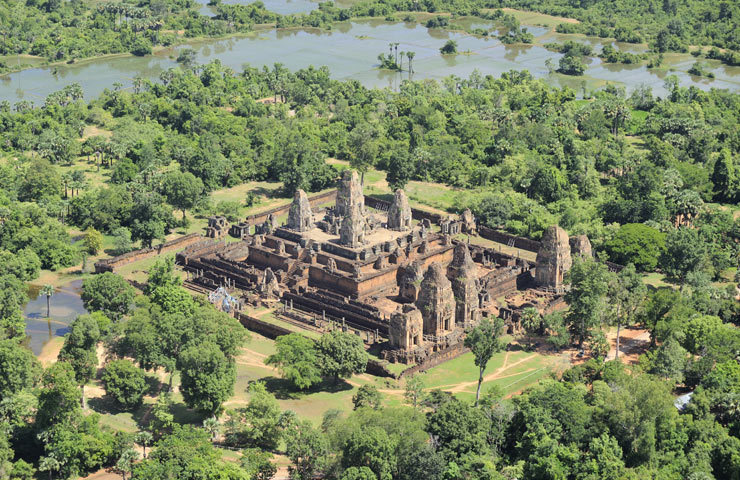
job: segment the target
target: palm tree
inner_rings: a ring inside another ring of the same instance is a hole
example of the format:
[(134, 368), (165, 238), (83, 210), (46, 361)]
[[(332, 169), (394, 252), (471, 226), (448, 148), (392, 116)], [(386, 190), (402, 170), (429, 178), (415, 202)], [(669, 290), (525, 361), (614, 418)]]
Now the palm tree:
[(126, 480), (126, 475), (132, 470), (134, 462), (138, 459), (138, 455), (136, 451), (130, 448), (123, 451), (119, 459), (115, 465), (114, 470), (121, 475), (123, 480)]
[(402, 66), (403, 60), (403, 56), (404, 58), (405, 52), (401, 50), (399, 59), (400, 57), (399, 71), (401, 71), (403, 70)]
[(47, 319), (50, 315), (50, 299), (53, 295), (54, 293), (54, 289), (53, 285), (49, 284), (45, 284), (42, 288), (40, 292), (40, 294), (45, 295), (47, 300)]
[(220, 425), (218, 421), (215, 417), (211, 417), (203, 421), (203, 427), (211, 436), (212, 440), (216, 440), (215, 439), (220, 429)]
[(153, 436), (150, 432), (146, 431), (142, 431), (137, 433), (135, 437), (135, 442), (142, 446), (143, 450), (143, 456), (145, 460), (147, 458), (146, 451), (147, 445), (151, 444), (153, 440)]
[(410, 74), (413, 73), (412, 61), (415, 55), (415, 52), (410, 52), (406, 52), (406, 54), (408, 59), (409, 67), (409, 72)]
[(45, 457), (42, 456), (39, 461), (39, 468), (38, 466), (39, 471), (49, 471), (49, 480), (53, 480), (52, 473), (53, 471), (57, 471), (61, 468), (61, 464), (58, 460), (51, 456)]

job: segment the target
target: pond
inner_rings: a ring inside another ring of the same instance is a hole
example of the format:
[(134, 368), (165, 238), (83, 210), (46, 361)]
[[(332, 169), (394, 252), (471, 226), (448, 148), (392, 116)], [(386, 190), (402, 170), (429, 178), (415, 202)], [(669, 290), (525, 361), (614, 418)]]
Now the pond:
[(26, 320), (26, 345), (32, 350), (35, 355), (39, 355), (44, 347), (52, 338), (66, 335), (69, 326), (78, 315), (87, 313), (80, 297), (82, 280), (77, 280), (56, 288), (50, 300), (50, 314), (47, 318), (47, 300), (45, 295), (40, 295), (40, 286), (30, 285), (28, 293), (30, 300), (24, 307), (23, 313)]
[[(311, 29), (275, 29), (260, 31), (245, 37), (207, 40), (187, 45), (197, 51), (197, 62), (204, 63), (217, 59), (237, 71), (245, 64), (256, 66), (271, 65), (278, 62), (293, 70), (311, 65), (328, 67), (333, 77), (339, 79), (355, 79), (370, 87), (389, 87), (395, 89), (409, 74), (379, 70), (377, 56), (388, 51), (388, 43), (399, 42), (398, 51), (414, 51), (414, 79), (440, 79), (449, 75), (466, 77), (475, 70), (496, 76), (510, 70), (527, 70), (535, 76), (559, 86), (567, 85), (579, 91), (584, 83), (588, 88), (598, 88), (610, 83), (624, 85), (629, 91), (642, 84), (652, 86), (656, 95), (665, 95), (664, 80), (670, 74), (677, 75), (682, 85), (694, 85), (705, 90), (714, 87), (740, 91), (740, 67), (725, 67), (714, 61), (707, 62), (716, 79), (695, 77), (686, 73), (696, 60), (688, 54), (668, 54), (662, 69), (652, 70), (643, 65), (603, 64), (599, 58), (591, 58), (585, 76), (573, 77), (549, 72), (545, 62), (549, 61), (556, 65), (562, 55), (545, 49), (541, 43), (570, 39), (591, 43), (598, 51), (607, 42), (619, 49), (635, 52), (645, 48), (576, 35), (562, 35), (541, 27), (529, 28), (538, 36), (534, 45), (505, 45), (496, 39), (473, 36), (458, 32), (427, 28), (420, 24), (369, 20), (339, 23), (330, 31)], [(174, 66), (180, 46), (145, 57), (122, 56), (103, 58), (70, 65), (30, 69), (0, 78), (0, 99), (14, 103), (23, 99), (39, 104), (51, 93), (75, 81), (81, 85), (87, 98), (95, 97), (118, 81), (128, 88), (136, 75), (156, 80), (162, 71)], [(441, 56), (438, 49), (449, 39), (457, 40), (461, 55)], [(485, 22), (477, 21), (476, 27), (486, 27)]]

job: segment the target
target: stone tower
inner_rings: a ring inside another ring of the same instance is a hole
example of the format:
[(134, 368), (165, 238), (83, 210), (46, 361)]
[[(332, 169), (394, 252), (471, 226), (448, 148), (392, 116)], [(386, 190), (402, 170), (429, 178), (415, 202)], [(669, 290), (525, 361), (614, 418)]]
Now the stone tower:
[(451, 284), (447, 278), (441, 265), (435, 262), (427, 270), (422, 281), (416, 305), (422, 313), (424, 335), (430, 335), (441, 336), (455, 329), (455, 300)]
[(423, 344), (423, 320), (421, 312), (414, 305), (404, 305), (393, 312), (390, 319), (389, 340), (391, 347), (407, 351)]
[(358, 208), (351, 208), (348, 214), (343, 217), (340, 229), (340, 237), (339, 242), (340, 244), (351, 248), (355, 248), (359, 247), (365, 243), (365, 221)]
[(364, 203), (364, 196), (357, 172), (354, 170), (345, 170), (342, 175), (339, 185), (336, 200), (335, 214), (339, 217), (343, 218), (350, 214), (352, 209), (357, 209), (362, 216), (365, 212)]
[(476, 325), (480, 319), (479, 296), (480, 288), (478, 278), (478, 269), (471, 257), (467, 244), (461, 243), (456, 244), (453, 255), (453, 259), (448, 268), (448, 275), (451, 280), (452, 289), (455, 298), (456, 306), (455, 315), (456, 323), (464, 328), (470, 327)]
[(402, 231), (411, 230), (412, 216), (411, 211), (407, 197), (405, 193), (402, 189), (397, 189), (395, 193), (393, 203), (392, 203), (388, 212), (388, 220), (387, 225), (390, 230)]
[(576, 236), (570, 237), (569, 241), (572, 255), (579, 255), (585, 258), (593, 258), (592, 247), (589, 238), (585, 235), (578, 235)]
[(405, 266), (400, 281), (400, 288), (399, 295), (403, 300), (411, 302), (416, 302), (423, 277), (423, 272), (421, 263), (418, 261), (414, 261)]
[(536, 258), (536, 268), (535, 277), (536, 283), (539, 287), (554, 290), (562, 290), (564, 275), (571, 267), (572, 263), (568, 234), (561, 227), (554, 225), (546, 230), (541, 241), (541, 245)]
[(303, 190), (299, 189), (295, 193), (294, 198), (289, 211), (287, 223), (287, 228), (300, 232), (304, 232), (312, 229), (314, 226), (313, 218), (309, 201), (306, 194)]

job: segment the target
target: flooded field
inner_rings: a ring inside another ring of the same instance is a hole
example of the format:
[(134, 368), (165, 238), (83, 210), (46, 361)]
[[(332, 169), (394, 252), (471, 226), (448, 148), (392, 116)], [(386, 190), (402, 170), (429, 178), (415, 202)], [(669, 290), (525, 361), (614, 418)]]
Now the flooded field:
[[(643, 65), (604, 64), (597, 58), (591, 58), (584, 76), (574, 77), (549, 72), (545, 62), (557, 63), (562, 55), (544, 48), (543, 43), (571, 40), (592, 44), (597, 52), (608, 42), (621, 50), (633, 52), (645, 51), (645, 46), (624, 44), (578, 35), (557, 34), (547, 27), (527, 27), (536, 37), (534, 45), (505, 45), (496, 39), (437, 29), (429, 29), (417, 23), (374, 21), (357, 21), (337, 24), (331, 31), (308, 29), (265, 30), (245, 37), (203, 41), (162, 51), (147, 57), (120, 56), (97, 59), (64, 66), (36, 68), (0, 77), (0, 99), (14, 103), (23, 99), (39, 104), (51, 93), (75, 82), (81, 85), (87, 98), (95, 97), (118, 81), (128, 88), (136, 75), (156, 80), (164, 70), (177, 65), (175, 61), (179, 49), (189, 47), (198, 51), (197, 61), (203, 63), (217, 59), (237, 71), (245, 64), (256, 66), (271, 65), (278, 62), (293, 70), (311, 65), (328, 67), (333, 77), (339, 79), (355, 79), (367, 86), (396, 88), (410, 74), (378, 70), (378, 53), (387, 53), (389, 42), (399, 42), (399, 51), (414, 51), (414, 79), (438, 79), (451, 75), (466, 77), (475, 70), (496, 76), (510, 70), (527, 70), (536, 77), (545, 78), (553, 85), (567, 85), (579, 91), (584, 84), (589, 88), (597, 88), (612, 83), (624, 85), (629, 91), (642, 84), (650, 85), (658, 95), (665, 95), (664, 80), (670, 74), (677, 75), (682, 85), (695, 85), (700, 89), (723, 88), (740, 91), (740, 67), (726, 67), (715, 61), (707, 61), (710, 70), (716, 74), (715, 80), (687, 74), (695, 59), (687, 54), (667, 54), (662, 68), (652, 70)], [(441, 56), (438, 49), (449, 39), (456, 40), (461, 54), (456, 56)], [(494, 28), (485, 22), (461, 19), (455, 21), (467, 28)], [(276, 4), (289, 5), (293, 8), (308, 7), (316, 3), (307, 0), (294, 0), (289, 2), (274, 0)]]

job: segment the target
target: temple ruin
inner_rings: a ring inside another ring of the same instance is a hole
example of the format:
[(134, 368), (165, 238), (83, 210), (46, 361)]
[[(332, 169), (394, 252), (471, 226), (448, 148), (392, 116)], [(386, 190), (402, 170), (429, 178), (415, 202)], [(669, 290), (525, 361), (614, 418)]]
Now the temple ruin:
[(554, 225), (546, 230), (542, 238), (541, 246), (537, 254), (536, 263), (536, 271), (535, 278), (537, 286), (544, 289), (555, 291), (562, 291), (564, 283), (564, 275), (570, 268), (572, 264), (571, 251), (568, 235), (561, 227)]
[[(519, 309), (532, 305), (544, 312), (561, 304), (565, 286), (562, 279), (571, 265), (571, 251), (580, 255), (590, 254), (590, 244), (584, 236), (570, 240), (562, 228), (550, 226), (539, 245), (536, 263), (491, 247), (468, 243), (471, 237), (489, 231), (477, 226), (471, 211), (430, 220), (430, 216), (411, 208), (404, 190), (396, 190), (391, 203), (364, 196), (357, 172), (348, 170), (343, 172), (336, 191), (310, 197), (298, 189), (290, 205), (245, 219), (228, 231), (240, 241), (230, 243), (209, 239), (193, 242), (177, 255), (177, 263), (188, 273), (187, 286), (209, 292), (223, 287), (243, 303), (272, 308), (277, 318), (314, 330), (323, 331), (339, 328), (356, 333), (368, 344), (380, 344), (382, 357), (392, 362), (421, 363), (461, 347), (466, 331), (488, 316), (504, 316), (511, 331), (516, 329)], [(228, 226), (215, 218), (208, 233), (219, 239)], [(287, 220), (281, 226), (277, 219), (287, 213)]]

